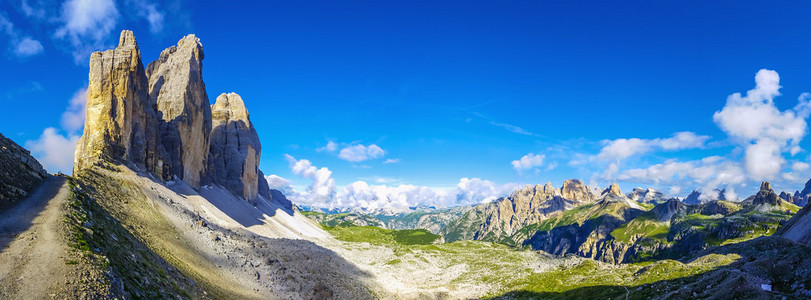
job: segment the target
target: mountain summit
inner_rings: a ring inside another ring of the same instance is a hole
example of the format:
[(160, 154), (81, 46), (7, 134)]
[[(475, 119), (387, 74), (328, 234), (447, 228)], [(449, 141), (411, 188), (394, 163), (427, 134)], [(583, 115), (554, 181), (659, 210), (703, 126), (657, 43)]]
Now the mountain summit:
[(220, 95), (214, 105), (210, 105), (202, 75), (203, 47), (198, 38), (191, 34), (180, 39), (177, 45), (164, 50), (158, 59), (144, 68), (139, 48), (132, 31), (124, 30), (121, 34), (118, 48), (91, 54), (87, 112), (83, 135), (76, 149), (74, 171), (88, 168), (103, 160), (130, 164), (145, 169), (157, 178), (165, 181), (179, 178), (195, 189), (207, 184), (219, 184), (238, 196), (252, 201), (261, 195), (270, 200), (271, 194), (262, 172), (258, 169), (261, 147), (258, 136), (250, 120), (243, 99), (235, 93)]

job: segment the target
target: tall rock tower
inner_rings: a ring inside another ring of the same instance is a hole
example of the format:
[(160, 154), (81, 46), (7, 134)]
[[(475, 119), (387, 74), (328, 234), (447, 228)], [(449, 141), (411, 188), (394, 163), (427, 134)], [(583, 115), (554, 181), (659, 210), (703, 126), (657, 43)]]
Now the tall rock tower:
[(79, 141), (76, 149), (74, 171), (91, 166), (97, 161), (107, 159), (120, 162), (127, 161), (146, 168), (155, 174), (162, 174), (162, 169), (154, 110), (147, 92), (148, 87), (140, 52), (132, 31), (125, 30), (121, 32), (118, 48), (91, 54), (90, 63), (89, 84), (87, 94), (87, 113), (83, 134)]
[(219, 184), (236, 194), (250, 200), (256, 199), (259, 192), (260, 179), (263, 183), (259, 169), (261, 146), (257, 133), (250, 120), (248, 112), (242, 99), (237, 93), (223, 94), (217, 97), (215, 104), (211, 107), (213, 129), (211, 133), (211, 142), (209, 162), (209, 177), (212, 182)]
[(162, 144), (168, 154), (166, 163), (171, 171), (193, 187), (199, 187), (208, 167), (209, 136), (212, 127), (210, 106), (202, 76), (202, 61), (204, 57), (202, 45), (195, 35), (191, 34), (182, 38), (177, 45), (164, 50), (158, 59), (147, 66), (146, 73), (148, 79), (150, 99), (157, 104), (158, 117), (163, 120), (159, 128)]

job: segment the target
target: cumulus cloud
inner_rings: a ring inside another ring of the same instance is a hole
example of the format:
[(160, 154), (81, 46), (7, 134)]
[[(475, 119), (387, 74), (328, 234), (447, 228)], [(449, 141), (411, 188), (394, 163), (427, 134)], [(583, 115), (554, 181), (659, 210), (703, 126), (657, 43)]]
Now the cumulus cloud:
[(39, 139), (25, 142), (25, 146), (40, 163), (50, 172), (56, 172), (71, 173), (73, 167), (75, 147), (80, 136), (71, 135), (67, 137), (59, 134), (56, 128), (49, 127), (45, 129)]
[(442, 207), (476, 204), (491, 201), (507, 195), (519, 186), (516, 184), (499, 184), (478, 178), (461, 178), (455, 188), (439, 188), (406, 184), (394, 185), (383, 184), (393, 181), (386, 178), (376, 178), (372, 180), (382, 184), (373, 184), (360, 180), (347, 185), (341, 191), (337, 191), (331, 171), (325, 167), (319, 168), (313, 165), (309, 160), (303, 159), (299, 160), (289, 155), (285, 155), (294, 174), (312, 180), (305, 192), (299, 192), (291, 187), (291, 181), (275, 175), (266, 176), (269, 186), (282, 191), (290, 199), (296, 203), (311, 207), (332, 209), (339, 208), (349, 208), (365, 210), (392, 209), (404, 209), (427, 206)]
[(75, 92), (70, 101), (67, 110), (62, 114), (61, 121), (62, 128), (71, 133), (82, 128), (84, 124), (86, 115), (87, 92), (86, 88), (83, 88), (76, 92)]
[[(333, 153), (338, 152), (338, 157), (344, 160), (352, 162), (360, 162), (380, 158), (384, 156), (385, 152), (382, 148), (375, 144), (368, 145), (368, 146), (361, 144), (353, 143), (349, 144), (337, 143), (333, 141), (328, 141), (328, 143), (323, 147), (317, 149), (317, 151)], [(399, 162), (399, 159), (388, 159), (382, 163), (394, 163)], [(360, 166), (364, 168), (369, 166)], [(339, 147), (341, 151), (338, 151)]]
[(24, 58), (36, 55), (45, 51), (41, 43), (37, 40), (29, 36), (21, 34), (14, 26), (12, 22), (2, 14), (0, 14), (0, 31), (4, 33), (8, 38), (12, 53), (19, 58)]
[(86, 62), (88, 57), (91, 52), (105, 47), (104, 42), (106, 38), (110, 36), (117, 23), (119, 16), (119, 12), (113, 0), (69, 0), (63, 3), (59, 18), (61, 25), (56, 31), (55, 37), (59, 39), (63, 39), (69, 42), (72, 46), (74, 59), (76, 63), (82, 63)]
[(331, 177), (332, 173), (327, 167), (318, 168), (312, 165), (311, 161), (304, 159), (298, 160), (291, 156), (286, 154), (285, 156), (294, 174), (312, 180), (312, 182), (304, 195), (300, 199), (305, 200), (305, 204), (326, 203), (334, 197), (336, 189), (334, 179)]
[(671, 138), (642, 139), (636, 138), (609, 140), (603, 140), (604, 146), (595, 158), (600, 160), (611, 161), (619, 161), (634, 155), (643, 154), (658, 150), (671, 151), (704, 147), (705, 143), (711, 137), (696, 134), (692, 132), (676, 132)]
[(40, 42), (29, 37), (24, 37), (18, 42), (14, 48), (14, 53), (19, 57), (27, 57), (42, 53), (44, 48)]
[(35, 140), (26, 141), (26, 147), (31, 151), (33, 156), (48, 170), (52, 172), (62, 172), (68, 174), (72, 173), (76, 145), (81, 135), (80, 129), (83, 127), (85, 119), (86, 101), (86, 89), (83, 88), (74, 93), (70, 101), (67, 110), (63, 113), (61, 121), (62, 129), (65, 133), (63, 136), (56, 128), (50, 127), (45, 129), (39, 139)]
[(740, 92), (728, 96), (726, 104), (722, 110), (714, 113), (713, 120), (733, 141), (745, 148), (744, 161), (744, 166), (750, 178), (754, 180), (773, 179), (780, 171), (785, 160), (781, 154), (787, 152), (793, 155), (800, 151), (799, 142), (805, 137), (807, 124), (805, 120), (811, 112), (811, 106), (808, 93), (801, 95), (797, 105), (792, 109), (781, 111), (774, 105), (773, 98), (780, 95), (780, 79), (778, 73), (772, 70), (760, 69), (755, 76), (755, 88), (747, 92), (745, 97)]
[(730, 200), (734, 200), (732, 186), (744, 183), (746, 179), (742, 169), (737, 162), (729, 161), (717, 156), (713, 156), (698, 160), (682, 162), (672, 159), (663, 163), (651, 165), (646, 168), (642, 168), (626, 170), (617, 175), (617, 179), (621, 181), (629, 181), (647, 183), (657, 185), (661, 184), (672, 185), (681, 185), (687, 183), (691, 183), (698, 186), (703, 195), (711, 195), (716, 188), (721, 187), (727, 187), (727, 191), (732, 191), (732, 194), (728, 193), (726, 195)]
[(541, 154), (528, 153), (522, 157), (518, 160), (513, 160), (511, 163), (514, 169), (519, 172), (530, 169), (542, 166), (545, 156)]
[(367, 146), (360, 144), (351, 145), (341, 149), (338, 155), (339, 158), (352, 162), (359, 162), (367, 160), (374, 159), (382, 157), (386, 153), (383, 149), (378, 146), (374, 144)]
[(483, 203), (492, 201), (497, 199), (500, 197), (505, 196), (520, 186), (514, 183), (502, 184), (497, 184), (491, 181), (475, 178), (470, 179), (462, 177), (457, 185), (456, 194), (456, 205), (466, 205)]
[(794, 162), (791, 167), (793, 171), (799, 171), (797, 172), (808, 170), (810, 165), (808, 163), (800, 162)]

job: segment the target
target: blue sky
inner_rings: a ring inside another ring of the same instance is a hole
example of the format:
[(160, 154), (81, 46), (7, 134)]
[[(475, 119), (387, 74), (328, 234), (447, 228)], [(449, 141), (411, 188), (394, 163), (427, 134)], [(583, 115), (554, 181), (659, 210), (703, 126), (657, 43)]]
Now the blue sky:
[[(82, 131), (69, 120), (81, 117), (81, 101), (70, 102), (87, 84), (89, 51), (113, 48), (122, 29), (134, 30), (146, 65), (185, 34), (195, 33), (205, 46), (204, 78), (211, 101), (222, 92), (238, 92), (245, 100), (263, 144), (261, 169), (284, 179), (276, 182), (307, 203), (352, 205), (451, 204), (483, 201), (505, 193), (517, 185), (551, 182), (559, 187), (566, 178), (578, 178), (601, 187), (617, 180), (626, 192), (634, 186), (652, 186), (675, 196), (683, 196), (693, 189), (731, 188), (743, 198), (753, 193), (760, 180), (769, 179), (777, 189), (796, 190), (810, 177), (805, 105), (795, 107), (802, 92), (811, 92), (811, 27), (805, 23), (811, 5), (803, 2), (707, 1), (627, 1), (612, 3), (565, 1), (405, 1), (262, 1), (234, 4), (219, 1), (85, 0), (62, 1), (2, 0), (0, 6), (0, 132), (35, 151), (52, 171), (71, 169), (64, 150)], [(726, 103), (732, 93), (743, 93), (742, 100)], [(756, 89), (755, 75), (760, 73), (763, 85)], [(328, 142), (335, 143), (334, 151), (326, 150)], [(773, 84), (779, 73), (779, 91)]]

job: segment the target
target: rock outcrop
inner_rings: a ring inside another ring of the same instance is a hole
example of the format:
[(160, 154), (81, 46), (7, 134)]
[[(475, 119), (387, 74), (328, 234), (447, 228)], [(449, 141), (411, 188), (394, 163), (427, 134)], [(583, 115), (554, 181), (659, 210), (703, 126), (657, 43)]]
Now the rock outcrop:
[(809, 201), (809, 194), (811, 194), (811, 180), (807, 181), (802, 191), (795, 193), (795, 195), (794, 204), (799, 206), (802, 207), (806, 206)]
[(157, 134), (157, 125), (155, 112), (147, 92), (147, 79), (141, 59), (141, 55), (133, 33), (125, 30), (121, 34), (118, 47), (104, 52), (95, 52), (91, 55), (89, 79), (87, 94), (87, 111), (83, 135), (80, 139), (76, 148), (74, 170), (86, 168), (101, 160), (110, 160), (116, 162), (129, 162), (141, 167), (145, 167), (152, 173), (160, 176), (164, 174), (162, 157)]
[(657, 204), (662, 203), (668, 201), (667, 196), (657, 190), (651, 188), (643, 189), (639, 187), (633, 189), (633, 191), (626, 196), (634, 201), (641, 203), (650, 203)]
[(49, 176), (37, 160), (30, 155), (29, 151), (21, 147), (11, 140), (0, 134), (0, 209), (10, 206), (16, 201), (26, 196), (39, 185)]
[(811, 247), (811, 204), (807, 204), (798, 212), (782, 227), (778, 230), (775, 234), (783, 237), (806, 245)]
[(525, 227), (539, 222), (559, 213), (593, 201), (593, 196), (586, 185), (582, 181), (575, 179), (565, 180), (561, 190), (556, 189), (549, 183), (543, 185), (527, 186), (514, 192), (510, 196), (496, 200), (495, 202), (478, 205), (447, 225), (441, 232), (447, 242), (466, 239), (482, 240), (512, 244), (519, 244), (524, 239), (528, 238), (531, 232), (520, 230)]
[(562, 197), (566, 199), (579, 201), (580, 202), (590, 202), (594, 200), (594, 196), (586, 185), (581, 180), (575, 179), (569, 179), (564, 182), (560, 192)]
[[(233, 193), (248, 200), (254, 200), (260, 195), (269, 201), (274, 198), (262, 173), (258, 170), (261, 148), (257, 133), (250, 121), (243, 100), (236, 94), (222, 94), (214, 106), (210, 106), (202, 75), (203, 47), (195, 35), (188, 35), (179, 40), (178, 44), (162, 51), (159, 58), (144, 68), (139, 48), (132, 32), (124, 30), (117, 48), (91, 54), (87, 110), (84, 132), (75, 152), (75, 171), (90, 167), (101, 161), (134, 165), (136, 169), (148, 171), (160, 180), (180, 179), (196, 189), (207, 183), (215, 183), (223, 186)], [(283, 204), (290, 201), (277, 196)], [(216, 115), (212, 116), (212, 109), (216, 109)]]
[(694, 190), (683, 200), (682, 201), (687, 204), (694, 205), (701, 204), (701, 200), (700, 199), (701, 193), (695, 190)]
[(756, 206), (761, 205), (779, 206), (782, 201), (774, 191), (773, 191), (769, 182), (762, 182), (759, 192), (755, 196), (752, 204)]
[(212, 127), (211, 109), (202, 76), (202, 61), (204, 57), (202, 45), (197, 37), (191, 33), (179, 40), (177, 46), (173, 46), (162, 51), (159, 58), (147, 66), (146, 70), (149, 86), (149, 95), (153, 103), (157, 104), (158, 115), (163, 121), (160, 127), (161, 141), (168, 154), (166, 164), (171, 167), (173, 173), (193, 187), (199, 187), (206, 173), (209, 145), (209, 137)]
[(260, 176), (259, 166), (261, 150), (261, 145), (257, 133), (250, 120), (248, 112), (242, 99), (237, 93), (224, 94), (224, 93), (217, 97), (215, 104), (211, 106), (212, 118), (212, 125), (209, 164), (209, 177), (212, 183), (219, 184), (236, 194), (248, 199), (255, 199), (259, 194), (260, 181), (265, 182), (263, 186), (267, 188), (264, 176)]
[(620, 188), (617, 183), (612, 183), (611, 185), (602, 192), (601, 196), (616, 196), (614, 197), (624, 196), (622, 193)]

